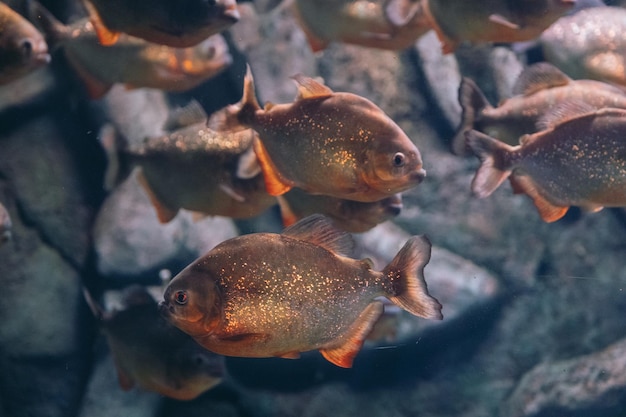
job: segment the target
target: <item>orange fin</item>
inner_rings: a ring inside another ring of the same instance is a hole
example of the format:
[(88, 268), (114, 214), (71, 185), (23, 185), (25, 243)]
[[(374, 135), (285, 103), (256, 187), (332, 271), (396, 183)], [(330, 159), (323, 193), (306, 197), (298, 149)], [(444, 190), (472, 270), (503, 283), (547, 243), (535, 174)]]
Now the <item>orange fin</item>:
[(311, 50), (315, 53), (319, 52), (323, 50), (328, 46), (329, 42), (322, 39), (315, 35), (308, 25), (306, 24), (305, 19), (303, 19), (299, 9), (297, 6), (297, 2), (293, 2), (291, 9), (295, 16), (298, 23), (300, 27), (304, 33)]
[(383, 312), (383, 304), (379, 301), (374, 301), (366, 307), (366, 308), (352, 325), (346, 334), (338, 340), (325, 347), (318, 349), (324, 358), (336, 365), (344, 368), (348, 368), (352, 367), (353, 360), (360, 350), (366, 337), (371, 331)]
[(557, 221), (565, 215), (569, 208), (569, 206), (558, 206), (548, 201), (540, 194), (531, 178), (527, 176), (516, 176), (511, 180), (514, 190), (516, 189), (528, 195), (533, 201), (541, 217), (545, 222), (549, 223)]
[(489, 16), (489, 21), (500, 25), (509, 29), (515, 30), (519, 30), (521, 29), (520, 25), (517, 24), (511, 21), (505, 17), (501, 15), (497, 14), (493, 14)]
[(298, 217), (294, 214), (288, 202), (284, 196), (277, 196), (277, 200), (279, 205), (281, 215), (283, 224), (284, 227), (288, 227), (294, 224), (298, 221)]
[(335, 228), (330, 219), (320, 214), (315, 214), (306, 217), (283, 231), (283, 235), (296, 239), (312, 243), (322, 247), (329, 251), (342, 256), (350, 256), (354, 246), (354, 241), (349, 233)]
[(119, 366), (114, 357), (114, 362), (119, 385), (124, 391), (128, 391), (133, 388), (135, 384), (132, 378)]
[(178, 211), (165, 206), (158, 198), (154, 193), (141, 169), (139, 169), (137, 175), (137, 179), (139, 183), (145, 190), (155, 210), (160, 223), (167, 223), (172, 220), (176, 216)]
[(300, 353), (296, 351), (292, 351), (294, 352), (287, 352), (276, 355), (278, 357), (288, 359), (299, 359), (300, 357)]
[(106, 46), (110, 46), (115, 44), (119, 38), (120, 32), (111, 31), (104, 23), (101, 18), (97, 10), (89, 0), (83, 2), (84, 3), (89, 15), (91, 21), (94, 27), (97, 36), (101, 45)]
[(260, 139), (255, 137), (254, 144), (254, 150), (264, 176), (266, 191), (273, 196), (278, 196), (284, 194), (292, 188), (292, 185), (282, 178), (275, 167)]
[(79, 77), (82, 81), (87, 91), (88, 96), (92, 99), (98, 99), (104, 96), (110, 89), (112, 85), (102, 81), (94, 76), (92, 73), (85, 69), (83, 65), (69, 53), (66, 53), (66, 58)]
[(315, 98), (322, 98), (331, 96), (333, 92), (330, 88), (312, 78), (305, 76), (301, 74), (297, 74), (291, 77), (297, 83), (298, 89), (298, 99)]
[(429, 294), (424, 275), (424, 269), (431, 256), (431, 243), (424, 235), (414, 236), (409, 239), (390, 263), (382, 272), (391, 281), (393, 292), (386, 295), (393, 303), (414, 315), (430, 319), (442, 319), (441, 304)]

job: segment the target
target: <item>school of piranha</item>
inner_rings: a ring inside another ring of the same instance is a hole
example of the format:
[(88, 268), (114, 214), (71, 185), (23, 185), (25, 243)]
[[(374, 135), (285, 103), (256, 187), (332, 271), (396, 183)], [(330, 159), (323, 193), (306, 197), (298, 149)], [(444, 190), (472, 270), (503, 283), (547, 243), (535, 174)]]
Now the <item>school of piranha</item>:
[[(135, 175), (153, 205), (160, 222), (168, 223), (183, 209), (201, 216), (253, 217), (278, 204), (285, 227), (283, 233), (252, 233), (224, 241), (174, 276), (158, 301), (143, 288), (128, 288), (120, 311), (106, 311), (86, 289), (85, 297), (106, 336), (123, 390), (136, 385), (180, 400), (192, 399), (219, 383), (224, 374), (222, 356), (298, 358), (301, 352), (316, 350), (337, 367), (350, 367), (383, 311), (382, 297), (419, 318), (442, 320), (442, 305), (428, 293), (427, 279), (431, 245), (426, 236), (412, 236), (388, 265), (379, 272), (369, 259), (352, 259), (352, 233), (361, 233), (400, 214), (403, 192), (429, 180), (417, 145), (376, 103), (353, 93), (336, 91), (305, 74), (292, 74), (298, 93), (291, 103), (258, 103), (253, 72), (248, 66), (240, 101), (207, 115), (196, 101), (172, 114), (164, 134), (129, 144), (112, 125), (104, 124), (98, 138), (108, 158), (106, 189), (112, 189), (126, 176)], [(508, 178), (513, 192), (529, 196), (545, 223), (560, 220), (572, 205), (590, 212), (626, 204), (626, 8), (576, 0), (288, 0), (275, 7), (288, 7), (295, 14), (312, 50), (321, 53), (330, 42), (352, 43), (361, 47), (400, 50), (434, 29), (444, 53), (453, 53), (460, 43), (539, 43), (545, 60), (526, 67), (517, 80), (512, 96), (494, 107), (472, 79), (464, 78), (458, 88), (462, 117), (450, 151), (460, 158), (475, 155), (479, 164), (470, 187), (477, 198), (486, 198)], [(0, 2), (0, 85), (6, 85), (51, 62), (58, 52), (64, 55), (92, 99), (103, 98), (114, 84), (174, 91), (187, 91), (221, 72), (233, 61), (221, 32), (239, 23), (236, 0), (83, 0), (84, 17), (65, 24), (35, 0), (27, 0), (19, 12)], [(11, 239), (11, 219), (0, 201), (0, 246)]]

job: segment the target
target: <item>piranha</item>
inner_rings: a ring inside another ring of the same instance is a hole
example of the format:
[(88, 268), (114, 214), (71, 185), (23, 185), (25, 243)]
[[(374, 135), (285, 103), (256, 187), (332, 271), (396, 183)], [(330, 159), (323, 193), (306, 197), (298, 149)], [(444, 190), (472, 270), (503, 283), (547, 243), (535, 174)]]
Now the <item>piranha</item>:
[(520, 137), (544, 129), (539, 123), (546, 114), (558, 112), (572, 102), (584, 102), (586, 107), (593, 110), (609, 107), (626, 109), (626, 91), (614, 85), (594, 80), (573, 80), (549, 63), (542, 62), (530, 66), (521, 73), (513, 89), (514, 96), (501, 102), (497, 107), (492, 107), (476, 84), (468, 78), (463, 79), (459, 89), (459, 99), (462, 109), (461, 123), (453, 142), (453, 151), (459, 155), (466, 153), (465, 132), (474, 129), (501, 140), (511, 145), (518, 145)]
[(362, 344), (383, 311), (383, 304), (375, 298), (383, 296), (416, 316), (441, 320), (441, 305), (428, 293), (423, 271), (430, 258), (430, 243), (425, 236), (413, 236), (382, 272), (373, 270), (371, 259), (357, 260), (345, 256), (354, 243), (350, 235), (333, 227), (331, 222), (322, 215), (312, 215), (284, 230), (282, 234), (258, 233), (240, 236), (223, 242), (180, 272), (167, 286), (160, 308), (166, 319), (211, 351), (228, 356), (297, 358), (301, 352), (318, 349), (327, 360), (340, 367), (350, 367)]
[(267, 191), (274, 196), (282, 195), (295, 186), (313, 194), (322, 194), (356, 201), (371, 202), (380, 200), (418, 185), (426, 175), (419, 150), (394, 121), (372, 102), (355, 94), (333, 91), (319, 82), (302, 75), (294, 76), (299, 92), (295, 102), (287, 104), (268, 104), (262, 109), (256, 100), (252, 75), (249, 66), (244, 81), (243, 99), (238, 103), (227, 107), (219, 117), (210, 119), (208, 124), (219, 130), (229, 130), (231, 125), (250, 127), (259, 133), (259, 140), (255, 141), (254, 148), (264, 175)]
[(50, 56), (48, 52), (48, 47), (41, 33), (27, 20), (4, 3), (0, 1), (0, 85), (7, 84), (50, 62)]
[(353, 233), (362, 233), (385, 221), (389, 220), (400, 214), (402, 207), (402, 198), (400, 193), (376, 202), (361, 202), (320, 195), (312, 195), (297, 188), (293, 188), (285, 194), (277, 198), (281, 211), (284, 226), (289, 226), (312, 214), (319, 213), (325, 215), (333, 222), (334, 226), (342, 230)]
[(206, 127), (206, 115), (197, 101), (177, 112), (173, 112), (167, 123), (174, 130), (162, 136), (147, 138), (139, 144), (122, 143), (111, 126), (104, 126), (99, 138), (109, 158), (109, 170), (106, 175), (109, 189), (125, 166), (139, 166), (138, 180), (148, 194), (161, 222), (166, 223), (173, 219), (181, 208), (196, 212), (200, 216), (219, 215), (234, 218), (249, 218), (258, 215), (276, 203), (276, 199), (265, 191), (264, 181), (252, 147), (257, 134), (249, 128), (234, 132), (216, 132)]
[(126, 391), (136, 386), (179, 400), (189, 400), (193, 399), (221, 382), (226, 372), (223, 357), (208, 351), (195, 342), (190, 336), (165, 321), (160, 314), (156, 300), (142, 286), (132, 286), (125, 289), (122, 300), (123, 309), (119, 311), (106, 311), (95, 301), (87, 290), (83, 291), (88, 304), (96, 317), (100, 322), (116, 367), (120, 387)]
[(481, 164), (472, 182), (472, 190), (479, 197), (485, 197), (491, 194), (505, 179), (509, 178), (515, 193), (525, 193), (531, 198), (544, 221), (553, 222), (564, 216), (570, 206), (579, 206), (591, 212), (597, 211), (606, 206), (626, 206), (626, 110), (607, 108), (574, 116), (567, 120), (559, 121), (551, 127), (540, 132), (522, 137), (518, 146), (511, 146), (474, 130), (467, 133), (467, 144), (480, 160)]
[(134, 0), (84, 0), (85, 6), (96, 29), (101, 44), (107, 46), (112, 45), (120, 39), (120, 32), (143, 39), (149, 42), (177, 48), (184, 48), (194, 46), (205, 39), (226, 29), (238, 21), (240, 17), (235, 0), (158, 0), (154, 1)]
[(558, 67), (571, 77), (577, 79), (592, 79), (609, 82), (621, 85), (626, 85), (626, 10), (619, 7), (597, 7), (582, 10), (572, 15), (563, 17), (556, 22), (542, 34), (539, 39), (544, 59)]
[(11, 219), (7, 210), (4, 205), (0, 202), (0, 246), (1, 246), (10, 240), (12, 236), (12, 224)]
[(424, 10), (437, 34), (442, 44), (443, 53), (453, 53), (460, 43), (465, 41), (477, 43), (488, 42), (517, 42), (535, 39), (554, 22), (567, 12), (572, 10), (577, 0), (432, 0), (424, 0)]
[(313, 51), (317, 52), (326, 48), (328, 44), (334, 41), (381, 49), (398, 50), (412, 46), (416, 40), (428, 31), (432, 29), (424, 14), (422, 0), (297, 0), (293, 3), (293, 9)]
[(31, 7), (53, 47), (62, 47), (69, 62), (83, 81), (91, 98), (100, 98), (116, 83), (122, 83), (128, 88), (136, 88), (145, 87), (178, 92), (188, 90), (217, 75), (233, 62), (225, 41), (221, 35), (214, 35), (193, 47), (185, 48), (176, 48), (148, 42), (142, 39), (123, 34), (115, 45), (107, 47), (99, 43), (92, 24), (87, 20), (82, 20), (70, 26), (63, 25), (42, 6), (34, 1)]

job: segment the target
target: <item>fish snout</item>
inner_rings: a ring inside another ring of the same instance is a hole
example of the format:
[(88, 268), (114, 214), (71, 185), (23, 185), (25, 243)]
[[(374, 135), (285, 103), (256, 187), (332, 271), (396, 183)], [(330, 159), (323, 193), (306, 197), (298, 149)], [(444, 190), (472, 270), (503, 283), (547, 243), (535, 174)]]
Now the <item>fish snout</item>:
[(159, 302), (158, 307), (159, 312), (162, 317), (166, 318), (170, 317), (173, 312), (173, 307), (166, 301), (163, 301)]
[(426, 171), (422, 168), (417, 169), (419, 170), (414, 171), (411, 175), (411, 180), (412, 180), (417, 183), (420, 183), (425, 179), (426, 175)]
[(241, 16), (238, 9), (237, 4), (235, 0), (222, 0), (220, 3), (224, 9), (223, 16), (228, 19), (234, 22), (238, 22), (240, 20)]

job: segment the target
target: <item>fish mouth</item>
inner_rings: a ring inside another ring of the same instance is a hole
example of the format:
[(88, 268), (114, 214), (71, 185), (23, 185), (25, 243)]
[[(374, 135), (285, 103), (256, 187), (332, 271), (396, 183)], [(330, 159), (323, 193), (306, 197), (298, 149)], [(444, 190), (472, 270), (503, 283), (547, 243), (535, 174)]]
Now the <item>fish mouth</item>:
[(417, 170), (411, 174), (411, 180), (414, 182), (419, 184), (420, 183), (425, 179), (426, 176), (426, 172), (423, 168), (419, 168), (421, 169)]
[(237, 5), (234, 1), (233, 4), (229, 4), (224, 10), (222, 16), (223, 19), (231, 21), (234, 23), (238, 22), (240, 20), (241, 16), (238, 9)]
[(161, 301), (158, 305), (158, 309), (161, 316), (167, 319), (171, 316), (173, 312), (173, 308), (165, 301)]

